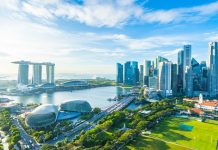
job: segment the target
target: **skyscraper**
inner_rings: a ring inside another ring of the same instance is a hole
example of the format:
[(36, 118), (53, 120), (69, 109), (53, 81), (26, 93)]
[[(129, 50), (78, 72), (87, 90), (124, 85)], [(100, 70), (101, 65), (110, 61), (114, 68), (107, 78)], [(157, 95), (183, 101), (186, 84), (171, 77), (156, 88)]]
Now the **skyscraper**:
[(139, 75), (138, 62), (134, 61), (131, 62), (132, 74), (132, 79), (133, 85), (135, 85), (139, 83)]
[(124, 64), (124, 84), (127, 85), (132, 85), (132, 74), (131, 63), (132, 62), (128, 61)]
[(158, 82), (158, 89), (161, 91), (162, 95), (167, 97), (168, 96), (172, 95), (171, 84), (171, 62), (161, 62), (159, 63)]
[(143, 67), (145, 66), (141, 65), (140, 65), (139, 78), (140, 85), (144, 85), (143, 84), (144, 79), (143, 81), (144, 78), (144, 68)]
[(208, 91), (210, 96), (213, 97), (217, 95), (218, 91), (218, 42), (210, 42), (209, 45), (208, 49), (209, 57), (209, 61), (208, 59), (209, 65), (209, 69), (208, 86)]
[(54, 66), (56, 65), (49, 63), (47, 63), (46, 66), (47, 82), (48, 83), (49, 83), (53, 84), (54, 82)]
[(167, 59), (163, 57), (159, 56), (155, 59), (154, 64), (154, 69), (158, 69), (160, 61), (161, 62), (168, 62), (168, 59)]
[(117, 71), (116, 82), (119, 83), (123, 83), (123, 65), (119, 63), (117, 63), (117, 68), (116, 73)]
[(157, 85), (158, 87), (158, 80), (157, 76), (151, 76), (153, 77), (149, 77), (148, 80), (149, 80), (148, 83), (149, 83), (148, 86), (150, 89), (157, 90), (158, 89)]
[(182, 94), (183, 92), (183, 77), (184, 73), (183, 66), (184, 61), (183, 63), (184, 57), (184, 51), (182, 50), (181, 49), (178, 53), (178, 64), (177, 62), (178, 68), (178, 82), (177, 80), (178, 84), (178, 93)]
[(29, 69), (29, 64), (24, 63), (20, 63), (22, 64), (19, 64), (18, 79), (18, 84), (28, 85), (28, 81)]
[(29, 63), (31, 62), (25, 61), (16, 61), (11, 63), (17, 64), (19, 65), (18, 72), (18, 84), (24, 85), (28, 85), (29, 79), (28, 81), (29, 71)]
[(42, 65), (39, 63), (34, 63), (33, 66), (33, 79), (32, 83), (35, 84), (41, 84), (42, 82)]
[(184, 93), (186, 90), (186, 86), (187, 88), (186, 82), (187, 84), (186, 77), (188, 77), (184, 74), (188, 72), (185, 72), (187, 68), (191, 68), (191, 45), (184, 45), (184, 49), (182, 50), (184, 50), (183, 65), (183, 87)]
[(171, 64), (171, 84), (172, 94), (175, 95), (177, 94), (177, 84), (178, 86), (177, 81), (177, 64)]
[(151, 68), (151, 64), (152, 65), (150, 60), (145, 60), (144, 63), (144, 85), (148, 86), (148, 79), (150, 75)]
[(202, 72), (201, 67), (197, 60), (194, 58), (192, 58), (191, 64), (192, 72), (193, 86), (193, 91), (202, 91), (201, 82), (202, 76)]
[(192, 67), (188, 67), (187, 65), (185, 72), (186, 85), (185, 92), (186, 96), (192, 97), (193, 95), (193, 80), (192, 71)]
[(152, 65), (150, 60), (145, 60), (144, 69), (144, 76), (149, 76), (150, 74), (150, 70)]

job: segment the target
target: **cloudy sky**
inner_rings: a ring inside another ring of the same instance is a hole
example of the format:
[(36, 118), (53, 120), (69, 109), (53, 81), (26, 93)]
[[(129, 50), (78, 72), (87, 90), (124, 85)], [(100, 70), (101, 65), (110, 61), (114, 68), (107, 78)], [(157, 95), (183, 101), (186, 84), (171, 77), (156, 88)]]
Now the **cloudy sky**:
[(56, 63), (56, 71), (59, 73), (71, 73), (94, 74), (106, 73), (115, 74), (115, 63), (120, 62), (122, 63), (128, 60), (135, 60), (142, 64), (144, 59), (153, 59), (158, 55), (166, 57), (176, 63), (178, 49), (181, 49), (184, 44), (188, 43), (192, 44), (193, 50), (193, 57), (200, 61), (207, 59), (207, 48), (208, 42), (218, 40), (218, 1), (212, 0), (183, 0), (175, 2), (175, 0), (42, 0), (1, 0), (0, 5), (0, 73), (16, 73), (17, 69), (16, 65), (10, 64), (11, 61), (20, 60), (28, 60), (40, 62), (45, 61), (50, 61)]

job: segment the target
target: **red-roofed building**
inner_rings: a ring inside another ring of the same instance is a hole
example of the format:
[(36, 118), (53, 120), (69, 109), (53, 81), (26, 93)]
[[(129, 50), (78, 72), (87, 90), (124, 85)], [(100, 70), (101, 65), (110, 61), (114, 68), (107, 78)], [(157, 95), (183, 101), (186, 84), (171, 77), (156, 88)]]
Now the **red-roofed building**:
[(191, 98), (183, 98), (183, 101), (192, 102), (198, 102), (199, 100), (199, 98), (198, 97), (195, 97)]
[(191, 111), (192, 114), (196, 114), (200, 116), (204, 114), (204, 113), (201, 109), (197, 108), (192, 108)]
[(214, 111), (218, 111), (218, 100), (205, 100), (201, 103), (197, 103), (196, 102), (195, 107), (198, 108), (205, 110)]

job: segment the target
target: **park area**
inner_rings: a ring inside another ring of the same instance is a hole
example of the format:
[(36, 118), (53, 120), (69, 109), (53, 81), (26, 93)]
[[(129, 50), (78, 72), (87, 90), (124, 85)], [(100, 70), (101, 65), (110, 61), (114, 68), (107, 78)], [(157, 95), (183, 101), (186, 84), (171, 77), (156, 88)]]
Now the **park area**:
[(159, 150), (163, 150), (167, 149), (172, 150), (187, 150), (191, 149), (204, 150), (216, 150), (217, 143), (218, 139), (218, 121), (213, 121), (201, 122), (194, 120), (183, 118), (169, 117), (159, 123), (152, 131), (151, 135), (144, 135), (140, 136), (133, 141), (134, 142), (129, 143), (125, 149), (136, 150), (134, 149)]

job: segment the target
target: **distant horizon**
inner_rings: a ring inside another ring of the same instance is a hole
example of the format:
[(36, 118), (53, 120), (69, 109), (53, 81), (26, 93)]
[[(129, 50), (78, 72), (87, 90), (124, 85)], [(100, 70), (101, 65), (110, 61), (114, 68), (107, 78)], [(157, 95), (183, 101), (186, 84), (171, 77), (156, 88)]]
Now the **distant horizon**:
[[(96, 77), (100, 77), (108, 79), (115, 80), (116, 78), (116, 74), (90, 74), (74, 73), (56, 73), (55, 76), (55, 80), (62, 79), (95, 79)], [(0, 72), (0, 80), (17, 80), (17, 73), (5, 74), (1, 74)], [(29, 79), (32, 79), (30, 78), (32, 74), (32, 73), (29, 74)], [(45, 79), (45, 75), (43, 79), (44, 81)]]

